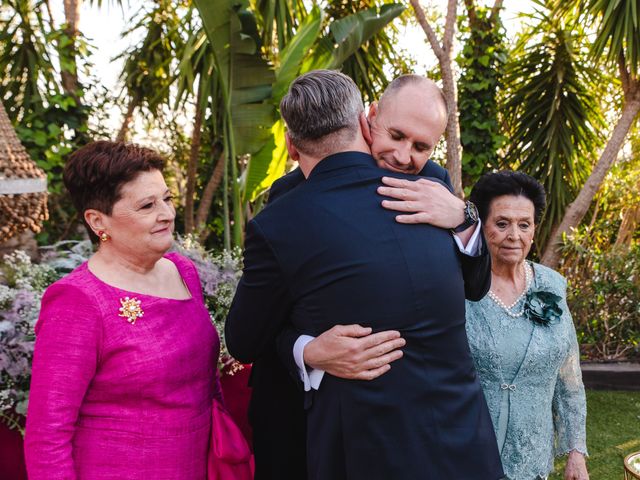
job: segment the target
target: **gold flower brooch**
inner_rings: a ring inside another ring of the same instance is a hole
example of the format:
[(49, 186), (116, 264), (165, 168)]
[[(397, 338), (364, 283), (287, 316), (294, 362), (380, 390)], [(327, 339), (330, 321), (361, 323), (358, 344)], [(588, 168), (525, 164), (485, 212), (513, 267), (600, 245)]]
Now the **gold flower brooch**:
[(120, 300), (121, 304), (119, 316), (127, 318), (127, 321), (133, 325), (137, 319), (145, 315), (140, 306), (141, 302), (135, 298), (124, 297), (126, 298)]

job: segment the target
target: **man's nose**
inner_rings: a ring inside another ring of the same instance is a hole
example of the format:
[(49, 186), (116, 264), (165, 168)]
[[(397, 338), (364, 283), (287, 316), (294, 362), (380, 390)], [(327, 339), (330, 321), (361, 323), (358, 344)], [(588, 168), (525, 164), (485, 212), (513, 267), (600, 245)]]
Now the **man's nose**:
[(395, 153), (396, 153), (395, 157), (396, 163), (403, 165), (408, 165), (412, 162), (411, 153), (411, 146), (408, 142), (404, 142), (397, 147)]

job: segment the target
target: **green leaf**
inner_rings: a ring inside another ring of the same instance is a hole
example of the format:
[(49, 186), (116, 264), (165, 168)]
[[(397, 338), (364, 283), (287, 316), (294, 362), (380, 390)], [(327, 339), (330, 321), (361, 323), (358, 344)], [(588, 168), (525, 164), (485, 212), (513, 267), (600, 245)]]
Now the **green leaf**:
[(231, 116), (234, 130), (234, 136), (236, 144), (236, 152), (239, 154), (252, 154), (260, 150), (271, 137), (271, 132), (269, 127), (272, 123), (274, 118), (275, 110), (274, 106), (269, 103), (255, 103), (238, 105), (233, 107)]
[(271, 130), (271, 137), (268, 143), (257, 153), (251, 156), (246, 176), (244, 200), (254, 200), (259, 195), (271, 186), (272, 183), (284, 174), (288, 155), (286, 147), (284, 121), (278, 120), (273, 126)]
[(275, 112), (270, 101), (275, 74), (267, 62), (262, 58), (256, 48), (255, 40), (242, 32), (240, 20), (237, 13), (242, 4), (233, 0), (194, 0), (201, 16), (206, 33), (210, 43), (215, 65), (215, 72), (219, 82), (224, 107), (227, 111), (227, 117), (230, 122), (229, 128), (233, 131), (235, 151), (237, 155), (257, 152), (267, 140), (269, 135), (268, 125), (273, 125)]
[(640, 0), (619, 0), (615, 1), (605, 0), (592, 0), (588, 2), (589, 11), (593, 17), (601, 19), (592, 49), (593, 55), (601, 58), (616, 69), (621, 54), (625, 57), (626, 67), (633, 76), (637, 76), (640, 72), (640, 19), (638, 14), (640, 10)]
[(333, 69), (338, 68), (365, 43), (397, 17), (405, 10), (405, 6), (398, 4), (384, 4), (379, 13), (377, 8), (369, 8), (335, 21), (331, 25), (329, 34), (318, 41), (316, 48), (311, 57), (306, 60), (302, 68), (302, 72), (323, 68)]
[(245, 14), (242, 3), (234, 0), (194, 0), (203, 22), (211, 47), (214, 60), (216, 80), (215, 85), (220, 97), (214, 99), (214, 104), (222, 106), (221, 124), (213, 127), (220, 128), (224, 133), (225, 152), (230, 178), (233, 224), (228, 216), (225, 220), (227, 227), (227, 239), (232, 228), (234, 245), (241, 245), (244, 219), (244, 209), (241, 203), (243, 197), (238, 180), (239, 166), (237, 162), (240, 155), (258, 151), (269, 141), (270, 135), (262, 125), (272, 125), (275, 120), (275, 109), (269, 101), (275, 76), (272, 69), (266, 60), (262, 58), (253, 37), (243, 32), (238, 12)]
[(42, 147), (46, 146), (48, 142), (48, 138), (45, 132), (43, 131), (35, 131), (33, 137), (34, 143), (39, 146)]
[(273, 98), (274, 103), (278, 104), (287, 91), (292, 81), (299, 75), (302, 62), (317, 39), (320, 33), (323, 20), (323, 13), (316, 4), (305, 19), (294, 36), (281, 53), (280, 61), (280, 65), (276, 72), (276, 81), (274, 85)]
[(344, 63), (345, 60), (359, 49), (361, 45), (368, 41), (377, 33), (397, 17), (403, 13), (406, 7), (401, 4), (383, 4), (378, 15), (376, 7), (365, 10), (344, 18), (333, 23), (330, 28), (337, 46), (333, 53), (333, 60), (330, 68), (337, 68)]
[(61, 130), (59, 126), (55, 124), (49, 124), (48, 126), (47, 124), (47, 129), (52, 136), (56, 137), (61, 134)]

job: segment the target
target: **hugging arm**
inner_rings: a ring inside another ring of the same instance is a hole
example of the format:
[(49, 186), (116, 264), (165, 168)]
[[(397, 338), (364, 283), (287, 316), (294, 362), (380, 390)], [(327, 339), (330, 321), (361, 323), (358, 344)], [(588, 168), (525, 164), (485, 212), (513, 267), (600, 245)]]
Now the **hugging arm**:
[(230, 354), (242, 363), (250, 363), (265, 352), (269, 344), (273, 342), (286, 323), (291, 301), (284, 277), (276, 258), (258, 224), (255, 219), (248, 223), (245, 242), (243, 274), (238, 285), (225, 325), (225, 340)]
[[(279, 356), (293, 377), (302, 383), (304, 389), (317, 388), (325, 371), (337, 377), (349, 379), (373, 379), (389, 371), (390, 363), (402, 357), (400, 349), (405, 342), (396, 331), (380, 332), (370, 335), (370, 330), (357, 325), (336, 326), (314, 339), (302, 337), (302, 334), (289, 325), (278, 337), (278, 348)], [(460, 259), (465, 289), (465, 297), (470, 300), (480, 300), (490, 289), (490, 258), (484, 240), (480, 226), (476, 225), (461, 233), (461, 238), (455, 238), (460, 250)], [(452, 194), (449, 176), (445, 171), (444, 178), (438, 179), (444, 183), (425, 180), (419, 187), (428, 189), (430, 193), (426, 196), (430, 206), (423, 209), (435, 212), (436, 216), (428, 216), (405, 215), (411, 217), (407, 223), (430, 223), (443, 228), (451, 228), (460, 224), (464, 219), (463, 209), (464, 203)], [(384, 189), (389, 188), (393, 194), (399, 191), (388, 187), (408, 187), (412, 183), (405, 180), (391, 179), (392, 184), (381, 188), (380, 194), (387, 194)], [(407, 184), (393, 185), (393, 181), (407, 182)], [(401, 197), (406, 203), (409, 199)], [(409, 205), (415, 209), (417, 205)]]
[(301, 381), (305, 391), (317, 389), (325, 372), (340, 378), (355, 380), (371, 380), (385, 374), (391, 367), (390, 363), (401, 358), (404, 353), (400, 350), (406, 343), (398, 331), (391, 330), (373, 333), (371, 328), (354, 324), (350, 325), (336, 325), (315, 338), (305, 336), (289, 325), (278, 337), (278, 352), (281, 359), (291, 374), (297, 381)]
[(480, 301), (488, 292), (491, 285), (491, 260), (481, 226), (477, 224), (478, 234), (478, 247), (476, 251), (476, 255), (470, 255), (462, 253), (458, 254), (461, 264), (466, 299), (472, 301)]

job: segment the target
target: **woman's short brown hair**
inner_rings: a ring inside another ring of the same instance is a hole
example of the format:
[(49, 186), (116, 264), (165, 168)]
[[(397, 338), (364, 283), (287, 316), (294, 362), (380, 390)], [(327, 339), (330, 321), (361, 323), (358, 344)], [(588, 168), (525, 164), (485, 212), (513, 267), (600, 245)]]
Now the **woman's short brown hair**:
[[(155, 170), (163, 171), (164, 165), (164, 159), (154, 150), (136, 145), (109, 141), (97, 141), (86, 145), (70, 155), (65, 165), (63, 173), (63, 180), (73, 203), (81, 217), (87, 209), (94, 209), (111, 216), (113, 206), (121, 197), (121, 190), (123, 185), (135, 179), (140, 173)], [(97, 241), (98, 237), (85, 222), (89, 235), (93, 241)]]

